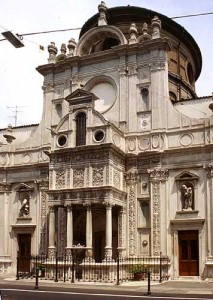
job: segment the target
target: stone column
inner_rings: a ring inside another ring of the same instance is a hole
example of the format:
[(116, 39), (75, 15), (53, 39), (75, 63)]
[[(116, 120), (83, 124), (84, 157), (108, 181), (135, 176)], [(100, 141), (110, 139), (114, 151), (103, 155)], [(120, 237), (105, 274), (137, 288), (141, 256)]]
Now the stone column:
[(105, 232), (106, 238), (105, 252), (105, 256), (104, 260), (112, 260), (112, 208), (113, 204), (109, 202), (104, 202), (104, 205), (106, 205), (106, 228)]
[(88, 261), (92, 260), (93, 259), (92, 242), (93, 242), (92, 239), (93, 232), (92, 225), (92, 215), (91, 204), (89, 203), (84, 203), (84, 205), (86, 208), (86, 249), (87, 247), (86, 251), (85, 260)]
[(67, 257), (71, 257), (72, 255), (72, 251), (71, 247), (73, 246), (73, 218), (72, 207), (71, 205), (67, 205), (67, 242), (66, 253)]
[[(165, 225), (164, 224), (165, 228), (162, 228), (162, 223), (166, 223), (164, 219), (167, 219), (166, 212), (166, 206), (163, 207), (165, 208), (161, 208), (162, 205), (165, 205), (166, 201), (165, 202), (166, 196), (164, 192), (164, 196), (163, 194), (163, 188), (162, 183), (163, 181), (164, 183), (168, 176), (168, 170), (164, 170), (159, 168), (157, 168), (155, 169), (148, 170), (149, 175), (150, 173), (151, 191), (151, 199), (152, 209), (151, 207), (152, 214), (151, 212), (152, 220), (152, 233), (151, 237), (152, 245), (152, 255), (157, 256), (159, 256), (162, 251), (164, 255), (165, 254), (166, 248), (166, 243), (167, 229)], [(161, 202), (161, 195), (162, 193), (164, 199), (165, 200)], [(161, 238), (162, 235), (165, 235), (164, 238)]]
[(55, 247), (55, 208), (54, 206), (50, 206), (49, 209), (49, 239), (48, 256), (50, 258), (55, 257), (56, 250)]

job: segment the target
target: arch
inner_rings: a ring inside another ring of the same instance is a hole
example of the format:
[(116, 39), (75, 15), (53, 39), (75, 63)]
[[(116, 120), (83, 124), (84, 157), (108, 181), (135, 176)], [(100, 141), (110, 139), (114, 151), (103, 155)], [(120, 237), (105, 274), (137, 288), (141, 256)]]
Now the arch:
[(82, 56), (85, 55), (92, 53), (106, 50), (110, 49), (115, 46), (127, 44), (127, 41), (124, 35), (117, 27), (113, 26), (100, 26), (102, 27), (97, 27), (93, 28), (84, 34), (79, 41), (77, 45), (76, 51), (76, 55)]

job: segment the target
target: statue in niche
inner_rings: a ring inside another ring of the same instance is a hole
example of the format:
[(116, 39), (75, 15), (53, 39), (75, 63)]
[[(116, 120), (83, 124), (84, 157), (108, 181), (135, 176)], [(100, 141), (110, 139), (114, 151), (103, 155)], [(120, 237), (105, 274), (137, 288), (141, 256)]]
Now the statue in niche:
[(25, 198), (22, 202), (19, 214), (20, 217), (25, 217), (29, 216), (29, 200)]
[(184, 183), (181, 187), (182, 199), (182, 210), (193, 210), (193, 190), (191, 186), (187, 187)]

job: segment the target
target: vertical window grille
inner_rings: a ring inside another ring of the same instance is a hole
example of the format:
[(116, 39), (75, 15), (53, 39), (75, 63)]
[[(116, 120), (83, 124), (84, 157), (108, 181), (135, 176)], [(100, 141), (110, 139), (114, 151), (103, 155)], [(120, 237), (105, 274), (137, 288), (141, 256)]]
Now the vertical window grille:
[(76, 117), (76, 146), (85, 145), (86, 143), (86, 114), (82, 112), (80, 114), (79, 112), (77, 116)]

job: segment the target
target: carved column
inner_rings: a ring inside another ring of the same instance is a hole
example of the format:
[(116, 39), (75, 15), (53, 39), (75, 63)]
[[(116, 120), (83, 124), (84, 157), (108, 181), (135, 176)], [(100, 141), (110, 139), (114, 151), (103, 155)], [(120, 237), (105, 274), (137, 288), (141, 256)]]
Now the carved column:
[(137, 197), (137, 189), (136, 191), (137, 185), (138, 175), (137, 171), (131, 171), (126, 174), (126, 178), (128, 197), (128, 232), (128, 240), (129, 256), (136, 256), (136, 217)]
[(86, 250), (85, 260), (88, 261), (92, 260), (93, 259), (92, 242), (92, 236), (93, 232), (92, 225), (92, 215), (91, 204), (89, 203), (84, 203), (84, 205), (86, 208), (86, 245), (87, 249)]
[(125, 207), (121, 207), (120, 211), (119, 209), (118, 220), (118, 251), (120, 255), (120, 257), (125, 257), (126, 255), (126, 211)]
[(73, 246), (73, 218), (72, 207), (71, 205), (67, 205), (67, 242), (66, 253), (67, 257), (71, 257), (72, 256), (71, 252), (72, 253), (71, 247)]
[(207, 207), (206, 208), (207, 232), (207, 255), (212, 261), (213, 255), (213, 164), (207, 164), (209, 165), (205, 165), (204, 167), (207, 173), (206, 190), (206, 197), (207, 201), (206, 205)]
[(49, 209), (49, 239), (48, 256), (50, 258), (55, 257), (56, 250), (55, 247), (55, 208), (54, 206), (50, 206)]
[(105, 232), (106, 236), (105, 255), (105, 259), (103, 260), (112, 260), (112, 210), (113, 204), (109, 202), (104, 202), (104, 204), (106, 207), (106, 228)]
[[(162, 186), (161, 184), (163, 181), (164, 183), (167, 178), (168, 174), (168, 170), (156, 169), (151, 169), (153, 170), (148, 170), (149, 175), (150, 173), (151, 188), (151, 192), (152, 214), (152, 238), (151, 236), (152, 242), (152, 254), (156, 256), (159, 256), (161, 251), (163, 250), (162, 245), (165, 241), (161, 241), (161, 234), (163, 234), (163, 230), (161, 227), (161, 218), (164, 213), (165, 215), (165, 211), (161, 211), (161, 190)], [(162, 200), (165, 204), (166, 199), (166, 195), (164, 193)], [(163, 217), (166, 218), (166, 216)], [(167, 230), (166, 227), (165, 230)]]
[(39, 211), (40, 219), (40, 240), (39, 253), (45, 255), (47, 254), (48, 240), (48, 232), (47, 213), (47, 207), (48, 197), (47, 193), (46, 193), (49, 187), (49, 181), (47, 180), (42, 180), (37, 182), (39, 191), (40, 193), (40, 213)]

